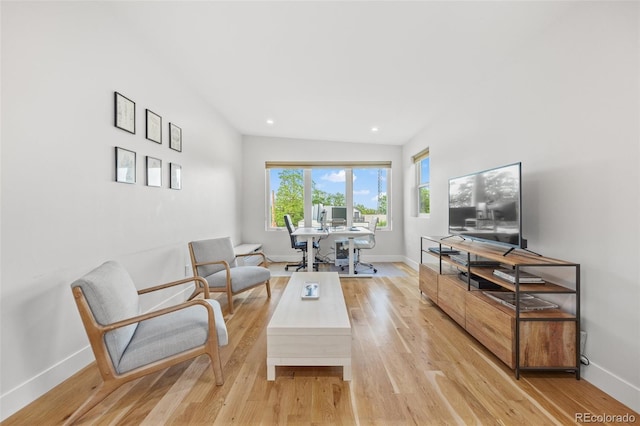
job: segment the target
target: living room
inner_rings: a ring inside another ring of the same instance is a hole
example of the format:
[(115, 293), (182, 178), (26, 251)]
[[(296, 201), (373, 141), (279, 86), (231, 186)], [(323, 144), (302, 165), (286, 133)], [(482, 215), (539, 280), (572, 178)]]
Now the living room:
[[(420, 260), (420, 236), (447, 233), (447, 183), (450, 178), (514, 162), (523, 162), (523, 232), (531, 249), (546, 256), (569, 259), (582, 265), (582, 329), (588, 333), (585, 350), (591, 364), (582, 368), (582, 378), (636, 411), (640, 411), (640, 335), (639, 225), (636, 219), (640, 194), (639, 159), (639, 8), (636, 2), (526, 2), (477, 3), (465, 16), (496, 16), (514, 21), (492, 37), (508, 40), (488, 58), (471, 55), (462, 60), (455, 54), (475, 33), (453, 40), (434, 38), (429, 42), (444, 45), (441, 57), (466, 66), (478, 65), (472, 74), (461, 68), (438, 67), (448, 79), (423, 83), (439, 101), (437, 111), (424, 111), (423, 127), (402, 139), (385, 142), (385, 125), (372, 135), (335, 140), (328, 131), (309, 137), (278, 133), (279, 118), (272, 127), (265, 123), (262, 132), (240, 132), (207, 96), (210, 87), (194, 87), (195, 76), (208, 71), (182, 65), (179, 58), (195, 52), (169, 49), (171, 13), (182, 6), (170, 3), (153, 10), (153, 3), (3, 2), (1, 6), (2, 32), (2, 275), (0, 284), (1, 322), (1, 419), (8, 417), (94, 361), (69, 286), (71, 282), (108, 259), (120, 261), (140, 288), (184, 277), (189, 241), (228, 235), (235, 242), (260, 242), (269, 258), (294, 258), (286, 232), (266, 229), (265, 163), (269, 161), (391, 161), (391, 229), (379, 232), (371, 260), (401, 262), (416, 271)], [(144, 185), (143, 156), (154, 157), (182, 166), (182, 190), (170, 189), (165, 174), (162, 189)], [(427, 147), (431, 158), (431, 214), (427, 217), (418, 215), (413, 156)], [(260, 39), (260, 32), (234, 43), (231, 36), (219, 45), (236, 54), (249, 92), (263, 90), (251, 78), (266, 72), (264, 57), (244, 59), (240, 49)], [(131, 186), (114, 182), (114, 146), (137, 152), (137, 182)], [(113, 94), (118, 91), (136, 102), (136, 135), (113, 126)], [(248, 21), (228, 20), (221, 30), (242, 34), (262, 20), (249, 3), (238, 6), (224, 3), (222, 11)], [(163, 144), (144, 139), (145, 108), (163, 117)], [(167, 123), (176, 123), (182, 130), (182, 151), (169, 149)], [(194, 38), (202, 18), (193, 6), (174, 19), (193, 19)], [(184, 298), (183, 290), (167, 298), (147, 300), (145, 309)], [(149, 27), (159, 25), (144, 16), (160, 19), (164, 39), (149, 39)], [(310, 16), (340, 15), (316, 5)], [(392, 58), (373, 61), (386, 70)], [(228, 93), (221, 92), (216, 101), (229, 104)], [(301, 14), (295, 32), (308, 25)], [(361, 92), (363, 109), (371, 95)], [(264, 53), (277, 56), (278, 48), (267, 48)], [(306, 99), (281, 100), (302, 105)], [(530, 24), (527, 32), (515, 27)]]

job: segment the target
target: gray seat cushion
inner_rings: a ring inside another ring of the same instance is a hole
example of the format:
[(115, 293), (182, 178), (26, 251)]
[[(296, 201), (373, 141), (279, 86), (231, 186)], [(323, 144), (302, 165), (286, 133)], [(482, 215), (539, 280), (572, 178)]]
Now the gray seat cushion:
[[(93, 270), (71, 284), (71, 287), (80, 287), (97, 322), (103, 325), (109, 324), (136, 316), (140, 314), (139, 297), (137, 290), (127, 271), (121, 265), (114, 261), (108, 261)], [(136, 330), (138, 324), (134, 324), (106, 333), (105, 342), (113, 364), (117, 365)]]
[[(269, 269), (258, 266), (238, 266), (230, 269), (231, 275), (231, 285), (233, 293), (238, 293), (244, 289), (249, 288), (258, 284), (263, 283), (271, 278)], [(222, 270), (206, 277), (204, 277), (211, 288), (224, 288), (226, 285), (226, 270)]]
[[(139, 367), (185, 351), (204, 344), (208, 336), (208, 320), (207, 311), (204, 306), (194, 306), (140, 322), (133, 336), (122, 357), (116, 365), (116, 369), (120, 374)], [(215, 300), (206, 300), (213, 308), (219, 346), (228, 345), (228, 335), (220, 304)]]

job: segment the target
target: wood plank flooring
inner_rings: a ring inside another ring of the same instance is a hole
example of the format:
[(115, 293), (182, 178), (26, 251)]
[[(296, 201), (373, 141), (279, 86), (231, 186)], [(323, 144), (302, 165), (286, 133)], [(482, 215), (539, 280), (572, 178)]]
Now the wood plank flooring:
[[(235, 296), (235, 314), (225, 316), (231, 343), (221, 350), (225, 384), (216, 387), (208, 358), (203, 356), (125, 385), (117, 390), (80, 420), (79, 424), (94, 425), (231, 425), (466, 425), (470, 424), (537, 425), (555, 425), (576, 424), (576, 413), (619, 415), (631, 413), (640, 424), (640, 416), (583, 380), (578, 381), (569, 373), (523, 373), (520, 380), (515, 380), (514, 373), (419, 293), (417, 273), (403, 264), (395, 264), (406, 272), (406, 277), (345, 278), (341, 280), (352, 324), (353, 381), (342, 382), (342, 367), (278, 367), (276, 382), (266, 381), (266, 326), (288, 280), (287, 276), (272, 278), (272, 299), (267, 299), (264, 287)], [(101, 381), (97, 368), (92, 364), (5, 421), (1, 425), (60, 425)], [(219, 297), (224, 310), (227, 303)]]

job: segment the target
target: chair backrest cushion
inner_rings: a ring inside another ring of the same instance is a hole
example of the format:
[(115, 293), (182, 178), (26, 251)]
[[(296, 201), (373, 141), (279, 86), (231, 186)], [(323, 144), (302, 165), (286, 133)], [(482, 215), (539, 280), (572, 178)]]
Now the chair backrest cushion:
[(291, 217), (289, 214), (285, 214), (284, 217), (285, 224), (287, 228), (289, 235), (290, 235), (291, 245), (292, 248), (299, 249), (299, 247), (297, 247), (297, 238), (291, 234), (295, 231), (295, 230)]
[[(189, 244), (192, 251), (196, 263), (200, 263), (216, 261), (225, 261), (229, 263), (230, 267), (235, 268), (237, 265), (234, 249), (230, 237), (222, 237), (222, 238), (194, 241)], [(216, 264), (214, 265), (206, 265), (197, 267), (198, 276), (206, 277), (225, 269), (222, 264)]]
[(369, 223), (368, 225), (368, 229), (373, 232), (373, 234), (368, 236), (369, 243), (370, 247), (371, 248), (375, 247), (376, 242), (375, 239), (375, 234), (379, 220), (379, 218), (378, 217), (374, 217)]
[[(136, 288), (131, 278), (125, 269), (118, 263), (114, 261), (108, 261), (85, 275), (71, 284), (71, 287), (80, 287), (84, 295), (96, 321), (102, 325), (106, 325), (141, 314), (140, 313), (139, 296)], [(117, 366), (137, 327), (137, 323), (118, 329), (105, 334), (105, 343), (113, 363)]]

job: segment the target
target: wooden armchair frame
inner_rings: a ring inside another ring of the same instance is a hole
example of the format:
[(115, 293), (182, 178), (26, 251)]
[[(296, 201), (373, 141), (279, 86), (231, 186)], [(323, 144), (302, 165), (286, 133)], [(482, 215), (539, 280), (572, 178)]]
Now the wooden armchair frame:
[[(226, 261), (214, 261), (198, 263), (195, 258), (195, 254), (191, 243), (189, 243), (189, 248), (193, 272), (194, 276), (198, 276), (198, 267), (202, 266), (219, 264), (224, 266), (226, 273), (226, 287), (209, 287), (209, 291), (218, 292), (225, 292), (227, 295), (229, 310), (230, 315), (234, 313), (233, 300), (234, 295), (259, 286), (265, 284), (266, 286), (268, 298), (271, 298), (271, 292), (269, 279), (265, 282), (261, 282), (249, 287), (244, 288), (240, 291), (234, 293), (231, 284), (231, 269), (230, 264)], [(261, 256), (263, 261), (258, 265), (263, 265), (266, 267), (268, 264), (265, 256), (263, 252), (251, 252), (253, 253), (240, 254), (236, 254), (234, 258), (257, 256)], [(203, 291), (203, 290), (200, 284), (196, 283), (196, 289), (189, 298), (190, 299), (194, 298)], [(205, 279), (204, 281), (204, 287), (208, 287)]]
[[(120, 386), (125, 383), (164, 369), (189, 359), (205, 354), (210, 358), (212, 367), (217, 385), (222, 385), (224, 381), (220, 356), (213, 308), (206, 300), (200, 299), (190, 300), (173, 306), (150, 312), (109, 324), (101, 325), (96, 321), (89, 305), (81, 288), (75, 286), (72, 290), (81, 318), (89, 339), (103, 383), (99, 385), (91, 396), (68, 418), (65, 424), (72, 424)], [(110, 357), (104, 338), (105, 334), (116, 329), (187, 308), (202, 304), (207, 310), (208, 315), (209, 333), (207, 340), (203, 345), (166, 358), (120, 374), (116, 371)], [(194, 281), (196, 285), (204, 283), (204, 297), (208, 299), (210, 295), (206, 281), (199, 277), (191, 277), (144, 289), (138, 290), (139, 295), (145, 294)]]

